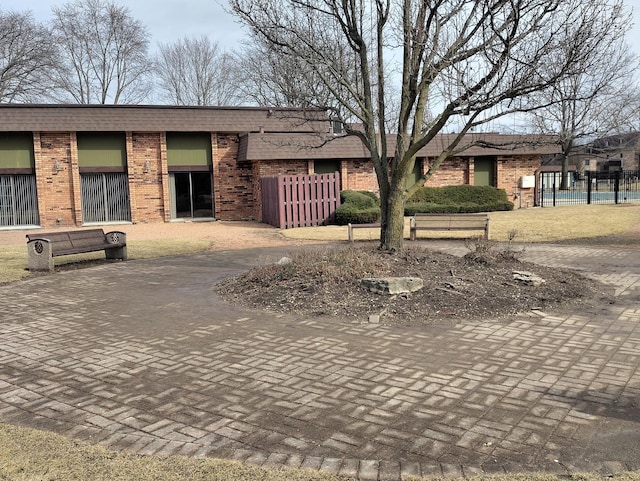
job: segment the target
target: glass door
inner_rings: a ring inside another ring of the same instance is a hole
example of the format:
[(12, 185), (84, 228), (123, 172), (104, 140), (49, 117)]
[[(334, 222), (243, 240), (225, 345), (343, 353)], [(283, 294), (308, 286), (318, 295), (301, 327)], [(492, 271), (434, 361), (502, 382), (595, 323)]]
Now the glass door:
[(213, 218), (213, 201), (211, 175), (209, 172), (187, 172), (183, 173), (170, 173), (171, 197), (171, 219), (177, 219), (200, 218)]

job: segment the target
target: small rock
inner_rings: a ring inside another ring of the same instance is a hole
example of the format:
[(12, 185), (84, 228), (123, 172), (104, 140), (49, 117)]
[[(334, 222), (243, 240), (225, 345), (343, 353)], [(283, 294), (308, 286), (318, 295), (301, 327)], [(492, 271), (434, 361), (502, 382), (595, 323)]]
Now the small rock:
[(277, 260), (276, 265), (282, 266), (291, 265), (293, 262), (291, 258), (287, 257), (282, 257), (278, 262)]
[(410, 292), (414, 292), (423, 288), (424, 284), (423, 280), (421, 278), (413, 277), (388, 277), (386, 278), (368, 278), (360, 279), (358, 283), (359, 286), (372, 292), (382, 294), (405, 294)]
[(369, 316), (369, 323), (374, 324), (379, 324), (380, 322), (380, 315), (374, 314)]
[(537, 287), (546, 282), (543, 278), (531, 272), (525, 271), (513, 271), (513, 279), (519, 282)]

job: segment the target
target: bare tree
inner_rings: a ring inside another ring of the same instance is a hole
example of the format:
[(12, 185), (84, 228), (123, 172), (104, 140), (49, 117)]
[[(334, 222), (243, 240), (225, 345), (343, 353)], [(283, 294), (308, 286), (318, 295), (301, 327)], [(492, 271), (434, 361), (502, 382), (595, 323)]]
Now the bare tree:
[[(276, 52), (298, 60), (315, 73), (332, 95), (334, 102), (328, 106), (331, 114), (363, 125), (362, 129), (346, 129), (349, 134), (358, 136), (371, 154), (381, 195), (381, 247), (393, 251), (400, 250), (403, 240), (403, 211), (405, 199), (431, 177), (445, 159), (466, 148), (464, 136), (471, 128), (522, 109), (522, 99), (534, 92), (546, 90), (571, 73), (596, 51), (612, 9), (620, 0), (439, 0), (430, 2), (411, 0), (230, 0), (231, 9), (258, 36), (264, 39)], [(459, 133), (452, 142), (442, 145), (442, 152), (415, 186), (405, 188), (405, 180), (414, 167), (417, 151), (432, 141), (444, 142), (439, 134), (458, 125)], [(401, 86), (394, 129), (388, 132), (385, 122), (389, 113), (386, 101), (389, 80), (395, 74), (400, 80)], [(387, 143), (387, 132), (395, 135), (395, 143)]]
[(149, 35), (143, 24), (131, 17), (128, 9), (107, 0), (77, 0), (53, 9), (54, 19), (53, 24), (54, 34), (63, 54), (63, 60), (56, 74), (56, 86), (63, 94), (62, 100), (85, 104), (92, 103), (134, 104), (143, 101), (150, 92), (151, 85), (149, 77), (151, 65), (147, 55)]
[(597, 27), (598, 40), (598, 48), (588, 57), (583, 58), (570, 73), (547, 89), (536, 93), (530, 99), (534, 109), (531, 115), (535, 130), (545, 134), (556, 133), (561, 150), (562, 166), (562, 177), (560, 189), (568, 189), (569, 159), (578, 147), (585, 141), (626, 130), (631, 126), (638, 108), (637, 89), (634, 88), (634, 77), (639, 65), (639, 58), (631, 52), (625, 41), (625, 35), (631, 27), (631, 16), (628, 10), (619, 3), (612, 6), (608, 16), (603, 16), (601, 20), (602, 24)]
[(46, 96), (50, 88), (49, 79), (49, 72), (56, 63), (56, 51), (49, 30), (45, 27), (36, 23), (30, 12), (0, 12), (0, 102), (37, 102)]
[(156, 73), (163, 100), (176, 105), (228, 105), (238, 102), (238, 68), (233, 56), (223, 51), (217, 42), (213, 42), (203, 35), (199, 38), (184, 38), (172, 44), (159, 44), (159, 56), (156, 61)]
[(289, 107), (301, 108), (321, 106), (325, 107), (331, 103), (332, 95), (315, 72), (304, 60), (273, 48), (264, 38), (254, 35), (253, 42), (236, 55), (242, 72), (242, 81), (239, 86), (243, 96), (252, 103), (262, 106)]

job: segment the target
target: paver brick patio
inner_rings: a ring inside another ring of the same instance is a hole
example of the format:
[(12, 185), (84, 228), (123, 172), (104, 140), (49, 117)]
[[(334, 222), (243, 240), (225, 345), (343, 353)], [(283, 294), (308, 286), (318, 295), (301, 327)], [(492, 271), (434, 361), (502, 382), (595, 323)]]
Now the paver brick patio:
[[(636, 405), (640, 390), (640, 257), (635, 249), (570, 246), (530, 246), (526, 252), (527, 260), (554, 266), (576, 268), (615, 288), (619, 302), (594, 313), (577, 311), (568, 316), (541, 312), (524, 313), (508, 321), (462, 322), (455, 326), (400, 328), (247, 311), (226, 304), (214, 294), (213, 285), (222, 278), (245, 269), (266, 251), (223, 252), (112, 264), (34, 278), (0, 287), (3, 304), (0, 324), (0, 421), (48, 430), (139, 453), (226, 457), (256, 464), (302, 467), (369, 479), (399, 479), (411, 475), (467, 476), (478, 473), (535, 470), (563, 473), (585, 470), (608, 471), (640, 468), (640, 411)], [(462, 244), (435, 241), (431, 246), (459, 253)], [(274, 249), (270, 256), (276, 261), (282, 253)]]

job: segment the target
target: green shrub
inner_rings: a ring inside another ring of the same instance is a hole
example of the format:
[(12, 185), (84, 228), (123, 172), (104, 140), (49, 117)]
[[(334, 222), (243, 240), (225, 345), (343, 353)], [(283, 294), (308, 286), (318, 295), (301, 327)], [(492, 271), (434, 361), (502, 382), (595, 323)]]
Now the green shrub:
[(473, 203), (451, 204), (439, 204), (422, 202), (418, 203), (412, 202), (405, 205), (404, 215), (409, 216), (419, 213), (474, 213), (512, 210), (514, 206), (512, 202), (497, 202), (490, 204), (477, 204)]
[(340, 192), (341, 198), (341, 204), (350, 204), (355, 206), (361, 209), (365, 209), (379, 206), (379, 200), (373, 192), (365, 191), (361, 191), (345, 190)]
[(432, 187), (424, 187), (417, 191), (407, 202), (405, 208), (405, 215), (412, 215), (416, 213), (467, 213), (512, 210), (515, 206), (509, 201), (505, 190), (487, 186), (456, 185), (458, 186)]
[(487, 186), (457, 185), (456, 186), (434, 187), (424, 187), (418, 190), (407, 202), (427, 202), (443, 204), (457, 204), (466, 203), (489, 204), (498, 201), (498, 202), (509, 201), (505, 190)]
[(376, 223), (380, 218), (380, 213), (379, 200), (373, 192), (345, 190), (341, 192), (341, 206), (336, 210), (335, 221), (338, 225)]
[(350, 223), (355, 224), (360, 224), (375, 223), (379, 221), (380, 217), (380, 211), (379, 207), (372, 207), (364, 209), (358, 208), (352, 204), (348, 203), (341, 205), (336, 211), (335, 216), (336, 224), (341, 225), (346, 225)]
[(423, 203), (444, 204), (448, 203), (448, 200), (443, 189), (444, 188), (430, 187), (422, 187), (407, 200), (407, 203)]

